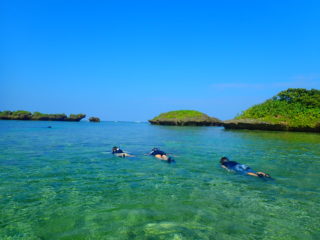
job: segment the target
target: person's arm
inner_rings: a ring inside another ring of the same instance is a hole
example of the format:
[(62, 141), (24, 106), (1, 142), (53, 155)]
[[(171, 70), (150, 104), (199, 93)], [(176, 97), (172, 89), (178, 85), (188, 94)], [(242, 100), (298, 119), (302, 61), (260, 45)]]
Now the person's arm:
[(247, 174), (252, 176), (259, 177), (259, 175), (255, 173), (252, 172), (248, 172)]
[(126, 152), (124, 153), (126, 157), (135, 157), (135, 156), (130, 154)]
[(270, 175), (262, 172), (258, 172), (254, 173), (252, 172), (248, 172), (247, 174), (252, 176), (259, 177), (270, 177)]
[(230, 172), (232, 171), (224, 165), (222, 164), (221, 164), (221, 167), (225, 169)]

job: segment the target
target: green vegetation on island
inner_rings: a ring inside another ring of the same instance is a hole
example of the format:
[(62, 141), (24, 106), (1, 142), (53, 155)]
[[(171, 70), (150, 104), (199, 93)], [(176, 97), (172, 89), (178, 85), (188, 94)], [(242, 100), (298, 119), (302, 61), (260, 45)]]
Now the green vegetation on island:
[(198, 111), (192, 110), (181, 110), (177, 111), (172, 111), (160, 114), (160, 115), (148, 121), (152, 124), (163, 125), (170, 125), (189, 126), (214, 126), (221, 125), (222, 123), (219, 119), (211, 117), (205, 114)]
[(38, 112), (34, 112), (32, 115), (32, 113), (28, 111), (19, 110), (17, 111), (4, 111), (0, 112), (0, 119), (3, 120), (33, 120), (54, 121), (79, 121), (84, 118), (85, 118), (86, 114), (70, 114), (69, 117), (65, 114), (46, 114)]
[(31, 119), (32, 115), (32, 113), (28, 111), (19, 110), (17, 111), (12, 112), (10, 111), (5, 111), (1, 112), (0, 110), (0, 119), (13, 120), (27, 120)]
[(308, 90), (301, 88), (289, 88), (288, 90), (282, 91), (275, 96), (261, 104), (255, 105), (241, 113), (235, 120), (225, 121), (223, 125), (227, 128), (250, 129), (273, 130), (300, 131), (309, 131), (320, 132), (320, 91), (315, 89)]

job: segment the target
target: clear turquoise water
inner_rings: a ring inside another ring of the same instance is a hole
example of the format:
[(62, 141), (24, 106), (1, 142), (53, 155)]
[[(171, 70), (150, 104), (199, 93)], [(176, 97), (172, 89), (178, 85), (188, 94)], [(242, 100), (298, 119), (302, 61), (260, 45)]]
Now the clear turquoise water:
[[(0, 121), (0, 239), (161, 239), (288, 239), (320, 239), (320, 134), (248, 131), (228, 131), (218, 127), (175, 127), (153, 126), (146, 123), (116, 123), (108, 122), (94, 123), (82, 122), (76, 123), (58, 122)], [(274, 177), (276, 181), (265, 181), (252, 177), (242, 176), (227, 172), (220, 168), (218, 162), (219, 158), (224, 155), (234, 160), (250, 165), (253, 169), (268, 172)], [(167, 164), (142, 154), (148, 152), (154, 145), (175, 154), (176, 164)], [(112, 156), (109, 151), (114, 144), (138, 156), (131, 159), (121, 159)], [(48, 129), (48, 124), (54, 128)]]

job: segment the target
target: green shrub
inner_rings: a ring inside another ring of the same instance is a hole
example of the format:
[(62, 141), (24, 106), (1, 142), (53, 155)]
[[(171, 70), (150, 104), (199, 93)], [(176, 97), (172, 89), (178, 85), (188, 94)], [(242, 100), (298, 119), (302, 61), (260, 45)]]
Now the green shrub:
[(206, 117), (204, 118), (209, 118), (209, 116), (205, 114), (198, 111), (192, 110), (180, 110), (176, 111), (172, 111), (164, 113), (161, 114), (153, 119), (153, 120), (162, 119), (175, 119), (179, 120), (197, 118), (201, 118)]
[(11, 115), (11, 119), (22, 120), (27, 120), (31, 119), (32, 115), (31, 112), (22, 110), (17, 110), (19, 111), (12, 112)]
[(67, 120), (72, 121), (80, 121), (81, 119), (86, 117), (86, 115), (84, 114), (70, 114), (70, 115), (67, 119)]
[(315, 89), (308, 90), (301, 88), (293, 89), (295, 88), (288, 88), (290, 89), (281, 92), (272, 98), (265, 101), (264, 103), (256, 105), (246, 110), (236, 117), (238, 119), (243, 119), (247, 118), (252, 119), (256, 119), (273, 123), (281, 123), (286, 124), (293, 127), (299, 127), (304, 126), (313, 127), (320, 122), (320, 91)]
[(4, 112), (0, 112), (0, 119), (10, 119), (11, 117), (12, 112), (10, 111), (2, 111)]

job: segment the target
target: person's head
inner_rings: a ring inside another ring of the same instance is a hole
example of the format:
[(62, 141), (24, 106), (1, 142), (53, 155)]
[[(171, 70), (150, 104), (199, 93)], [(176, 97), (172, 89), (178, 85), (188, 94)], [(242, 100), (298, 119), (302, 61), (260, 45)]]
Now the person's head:
[(160, 149), (156, 148), (153, 148), (152, 151), (158, 151)]
[(226, 157), (222, 157), (220, 160), (221, 165), (222, 164), (229, 161), (230, 160)]
[(119, 148), (116, 146), (115, 145), (112, 149), (113, 152), (118, 150)]

